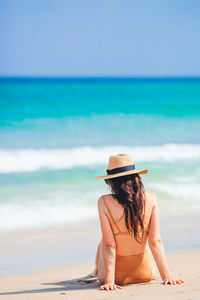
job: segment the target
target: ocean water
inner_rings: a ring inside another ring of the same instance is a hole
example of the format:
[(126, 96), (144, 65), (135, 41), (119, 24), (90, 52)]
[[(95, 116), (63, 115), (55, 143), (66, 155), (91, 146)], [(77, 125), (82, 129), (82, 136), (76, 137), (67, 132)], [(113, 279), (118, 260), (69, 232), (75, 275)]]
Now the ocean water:
[(70, 224), (97, 217), (97, 201), (100, 195), (109, 193), (108, 186), (102, 181), (94, 178), (99, 175), (104, 175), (107, 167), (108, 157), (113, 154), (122, 153), (129, 153), (135, 162), (137, 169), (148, 168), (150, 173), (142, 176), (145, 188), (157, 192), (161, 215), (166, 216), (195, 214), (200, 212), (200, 79), (175, 78), (157, 79), (116, 79), (112, 78), (76, 79), (2, 79), (0, 81), (0, 231), (4, 232), (32, 228), (45, 228), (52, 225), (61, 225)]

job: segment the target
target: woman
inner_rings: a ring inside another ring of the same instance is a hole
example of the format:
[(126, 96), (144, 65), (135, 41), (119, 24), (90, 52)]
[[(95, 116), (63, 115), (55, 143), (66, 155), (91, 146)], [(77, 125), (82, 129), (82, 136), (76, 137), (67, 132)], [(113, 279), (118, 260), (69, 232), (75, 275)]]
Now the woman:
[(110, 157), (106, 176), (101, 176), (96, 178), (104, 179), (111, 189), (112, 194), (101, 196), (98, 201), (98, 205), (99, 215), (102, 233), (102, 238), (97, 251), (94, 275), (98, 277), (101, 284), (100, 290), (117, 290), (122, 285), (141, 282), (147, 282), (153, 280), (152, 263), (149, 248), (150, 248), (164, 284), (180, 284), (184, 281), (171, 278), (167, 263), (159, 229), (159, 217), (157, 199), (155, 194), (149, 191), (145, 191), (139, 174), (146, 174), (149, 170), (136, 170), (134, 163), (128, 154), (120, 154)]

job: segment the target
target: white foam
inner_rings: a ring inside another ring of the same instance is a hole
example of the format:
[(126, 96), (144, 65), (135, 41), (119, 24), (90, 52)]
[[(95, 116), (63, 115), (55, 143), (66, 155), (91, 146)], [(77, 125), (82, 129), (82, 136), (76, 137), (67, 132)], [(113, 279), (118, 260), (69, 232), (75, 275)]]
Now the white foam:
[(98, 212), (97, 205), (97, 201), (102, 192), (95, 189), (83, 192), (82, 190), (76, 189), (71, 190), (58, 188), (54, 190), (39, 190), (34, 192), (28, 188), (29, 193), (23, 197), (19, 192), (14, 194), (11, 199), (7, 198), (6, 201), (0, 203), (0, 231), (7, 231), (20, 230), (22, 229), (39, 227), (44, 228), (50, 225), (62, 225), (66, 224), (77, 223), (97, 216)]
[[(32, 228), (44, 228), (48, 226), (72, 224), (93, 218), (98, 218), (97, 199), (103, 193), (100, 191), (94, 190), (87, 193), (83, 193), (79, 191), (70, 192), (66, 191), (58, 191), (52, 192), (44, 198), (36, 199), (33, 196), (25, 202), (20, 200), (20, 195), (16, 195), (12, 202), (7, 202), (1, 203), (0, 210), (0, 232), (4, 232)], [(182, 184), (160, 182), (160, 183), (153, 182), (148, 184), (148, 188), (156, 192), (158, 198), (160, 210), (163, 216), (165, 215), (188, 212), (200, 211), (200, 205), (199, 200), (200, 188), (197, 182), (189, 185), (181, 183)]]
[(179, 183), (177, 182), (157, 182), (149, 184), (150, 189), (155, 190), (162, 193), (173, 197), (174, 198), (176, 198), (176, 203), (178, 200), (182, 201), (182, 199), (189, 199), (189, 202), (191, 199), (191, 202), (198, 201), (199, 203), (200, 195), (200, 187), (199, 183), (195, 182), (191, 183), (191, 182), (186, 183), (186, 182)]
[(27, 172), (36, 171), (43, 168), (52, 169), (68, 169), (80, 166), (88, 167), (106, 165), (110, 155), (120, 153), (129, 153), (136, 162), (147, 161), (151, 162), (156, 161), (170, 162), (184, 160), (182, 161), (191, 160), (196, 160), (200, 159), (200, 144), (164, 144), (166, 145), (154, 146), (146, 146), (138, 147), (120, 146), (98, 147), (83, 147), (67, 149), (29, 149), (9, 150), (0, 149), (0, 173), (21, 172)]
[(13, 203), (1, 205), (0, 216), (0, 231), (7, 231), (18, 230), (37, 227), (44, 228), (50, 225), (60, 225), (72, 223), (76, 223), (81, 221), (86, 220), (92, 217), (97, 217), (97, 207), (94, 206), (92, 207), (85, 206), (80, 204), (76, 206), (71, 204), (64, 205), (60, 205), (60, 202), (54, 205), (45, 203), (38, 204), (37, 202), (33, 205), (23, 205)]

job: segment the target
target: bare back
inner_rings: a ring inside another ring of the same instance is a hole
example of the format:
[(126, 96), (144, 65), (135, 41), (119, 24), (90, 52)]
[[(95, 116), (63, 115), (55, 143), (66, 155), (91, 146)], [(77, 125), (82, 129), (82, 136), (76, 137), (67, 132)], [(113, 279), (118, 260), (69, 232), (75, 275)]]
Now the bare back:
[(117, 255), (136, 255), (144, 252), (147, 244), (148, 232), (153, 205), (153, 201), (151, 199), (151, 192), (145, 192), (145, 199), (144, 203), (145, 207), (144, 212), (145, 210), (144, 221), (144, 237), (142, 243), (138, 243), (133, 236), (131, 236), (128, 232), (125, 221), (124, 209), (112, 195), (110, 194), (102, 196), (105, 213), (109, 221), (116, 244)]

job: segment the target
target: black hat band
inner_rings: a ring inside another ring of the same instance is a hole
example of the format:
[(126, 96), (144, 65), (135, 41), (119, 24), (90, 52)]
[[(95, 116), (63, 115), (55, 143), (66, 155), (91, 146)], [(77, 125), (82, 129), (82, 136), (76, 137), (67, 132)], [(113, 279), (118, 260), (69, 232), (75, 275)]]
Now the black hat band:
[(127, 166), (116, 168), (109, 170), (107, 168), (107, 173), (108, 175), (120, 173), (132, 170), (135, 170), (135, 165), (130, 165), (128, 166)]

